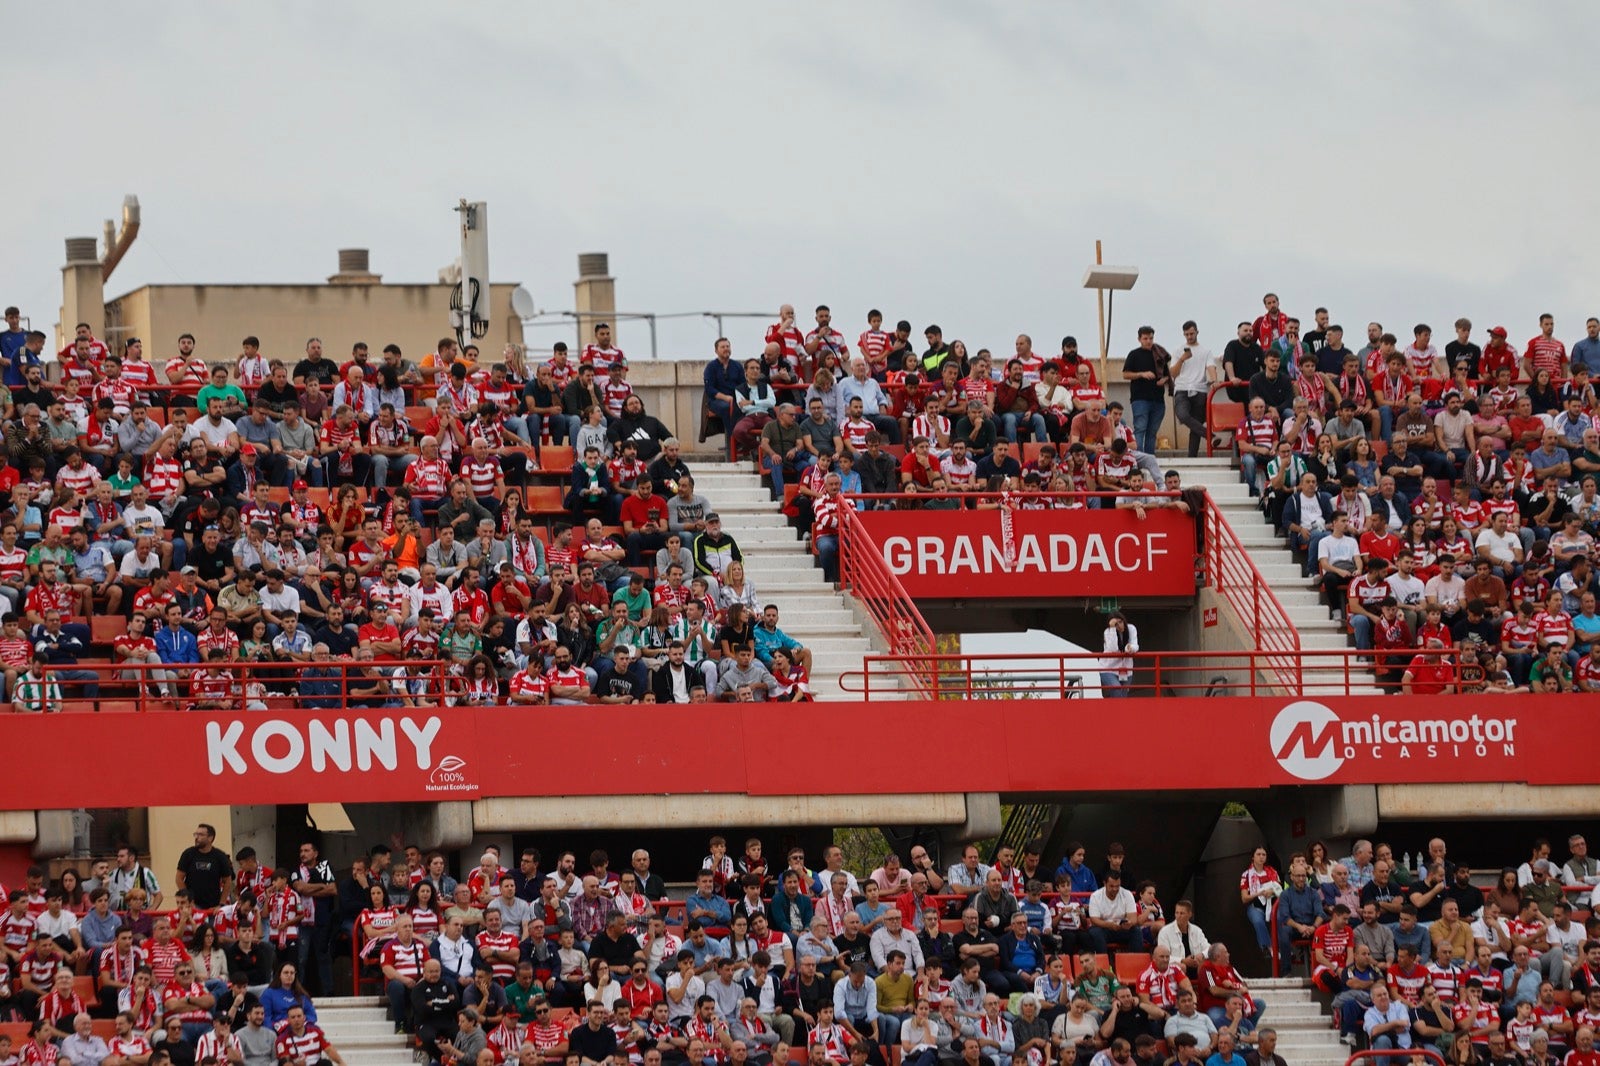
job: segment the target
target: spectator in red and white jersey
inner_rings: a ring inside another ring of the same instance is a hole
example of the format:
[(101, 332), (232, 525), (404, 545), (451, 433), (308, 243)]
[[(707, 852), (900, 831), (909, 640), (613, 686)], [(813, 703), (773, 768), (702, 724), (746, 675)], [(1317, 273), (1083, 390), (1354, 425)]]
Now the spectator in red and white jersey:
[(600, 322), (594, 326), (594, 340), (585, 346), (580, 356), (580, 365), (589, 365), (594, 367), (597, 374), (606, 372), (612, 363), (625, 360), (625, 356), (621, 349), (614, 346), (611, 327), (608, 323)]
[(850, 348), (844, 336), (831, 327), (831, 310), (826, 304), (819, 304), (815, 310), (816, 327), (805, 334), (803, 341), (803, 349), (814, 366), (823, 364), (830, 357), (842, 367), (850, 360)]
[(778, 322), (768, 327), (763, 342), (779, 344), (785, 361), (798, 370), (801, 355), (805, 344), (805, 334), (795, 325), (795, 311), (793, 305), (785, 303), (780, 308)]
[(209, 380), (209, 366), (204, 359), (194, 354), (196, 345), (193, 335), (185, 332), (178, 339), (178, 354), (167, 361), (164, 367), (165, 383), (175, 388), (169, 396), (167, 406), (195, 407), (195, 395)]
[(88, 360), (97, 365), (107, 357), (109, 350), (105, 344), (94, 338), (90, 324), (81, 322), (76, 325), (73, 341), (64, 346), (58, 354), (58, 359), (64, 360), (82, 344), (87, 344)]
[(618, 419), (622, 416), (624, 404), (628, 398), (634, 395), (634, 390), (626, 379), (628, 367), (626, 361), (620, 359), (610, 363), (607, 368), (607, 380), (601, 387), (606, 415), (610, 419)]
[(1565, 377), (1568, 359), (1566, 345), (1554, 336), (1554, 320), (1551, 314), (1541, 314), (1539, 319), (1540, 333), (1528, 342), (1522, 364), (1523, 371), (1531, 381), (1538, 370), (1546, 370), (1555, 378)]
[(1269, 350), (1276, 341), (1287, 334), (1289, 321), (1289, 317), (1280, 310), (1280, 299), (1275, 293), (1268, 293), (1263, 296), (1264, 313), (1253, 322), (1253, 333), (1255, 340), (1263, 351)]
[(74, 381), (80, 386), (89, 387), (95, 379), (97, 362), (94, 357), (91, 342), (80, 338), (71, 345), (66, 346), (59, 355), (58, 370), (60, 380), (64, 382)]
[[(895, 344), (896, 335), (882, 330), (883, 315), (880, 310), (873, 309), (868, 312), (867, 318), (868, 328), (859, 335), (857, 349), (868, 361), (874, 376), (881, 376), (888, 369), (889, 355)], [(904, 323), (908, 336), (910, 328), (909, 323)]]
[(307, 1022), (304, 1008), (296, 1006), (289, 1008), (287, 1023), (279, 1033), (276, 1051), (280, 1061), (286, 1060), (292, 1066), (317, 1066), (322, 1063), (329, 1062), (342, 1066), (344, 1061), (337, 1050), (317, 1026)]

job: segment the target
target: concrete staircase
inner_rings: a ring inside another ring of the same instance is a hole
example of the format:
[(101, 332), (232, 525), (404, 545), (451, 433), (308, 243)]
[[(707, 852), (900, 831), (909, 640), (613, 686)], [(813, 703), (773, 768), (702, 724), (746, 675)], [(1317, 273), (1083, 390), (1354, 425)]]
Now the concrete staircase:
[(1275, 1029), (1278, 1034), (1277, 1053), (1294, 1066), (1342, 1066), (1352, 1050), (1340, 1042), (1330, 1016), (1314, 997), (1308, 983), (1302, 978), (1251, 979), (1248, 986), (1268, 1005), (1260, 1024)]
[[(1300, 647), (1309, 650), (1343, 650), (1350, 647), (1342, 618), (1335, 621), (1301, 572), (1301, 566), (1271, 526), (1227, 457), (1189, 459), (1176, 456), (1162, 456), (1162, 469), (1179, 471), (1184, 487), (1205, 487), (1300, 634)], [(1347, 692), (1342, 665), (1331, 659), (1321, 668), (1306, 666), (1306, 695), (1339, 695)], [(1379, 694), (1370, 671), (1352, 674), (1349, 689), (1352, 694)]]
[(385, 1019), (386, 1002), (374, 994), (360, 997), (319, 998), (316, 1002), (318, 1025), (339, 1052), (347, 1066), (391, 1066), (412, 1061), (413, 1055), (408, 1043), (409, 1037), (395, 1034), (393, 1023)]
[(686, 457), (698, 491), (706, 497), (721, 517), (724, 531), (736, 540), (745, 559), (747, 576), (753, 583), (762, 602), (778, 605), (781, 629), (813, 652), (811, 684), (816, 698), (825, 700), (850, 698), (839, 686), (840, 675), (847, 671), (861, 672), (863, 657), (877, 651), (862, 633), (862, 624), (846, 596), (826, 582), (807, 544), (788, 523), (749, 463), (733, 464), (722, 457)]

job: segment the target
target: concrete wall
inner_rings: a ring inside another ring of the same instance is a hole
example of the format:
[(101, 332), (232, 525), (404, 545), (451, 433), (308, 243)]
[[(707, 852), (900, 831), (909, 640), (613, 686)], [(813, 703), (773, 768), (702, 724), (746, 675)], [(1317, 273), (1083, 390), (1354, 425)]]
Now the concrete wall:
[[(479, 836), (534, 828), (607, 830), (643, 827), (674, 829), (731, 825), (760, 826), (834, 826), (862, 824), (948, 825), (965, 826), (969, 821), (968, 797), (961, 793), (911, 793), (899, 795), (755, 796), (683, 793), (674, 795), (590, 797), (548, 796), (481, 799), (472, 804), (473, 825)], [(993, 799), (993, 831), (998, 831), (998, 801)], [(979, 830), (991, 824), (986, 819)]]
[[(146, 358), (160, 369), (176, 352), (177, 336), (187, 331), (196, 337), (196, 352), (209, 361), (231, 362), (240, 352), (240, 340), (249, 334), (261, 338), (263, 354), (292, 363), (302, 357), (307, 339), (321, 337), (326, 357), (343, 362), (357, 340), (369, 344), (375, 363), (384, 344), (396, 343), (413, 363), (434, 349), (439, 338), (450, 335), (449, 305), (454, 286), (436, 284), (310, 285), (150, 285), (107, 302), (107, 342), (116, 347), (130, 335), (143, 339)], [(487, 360), (496, 361), (505, 343), (522, 343), (522, 322), (510, 312), (510, 296), (514, 283), (492, 285), (490, 334), (476, 341)]]

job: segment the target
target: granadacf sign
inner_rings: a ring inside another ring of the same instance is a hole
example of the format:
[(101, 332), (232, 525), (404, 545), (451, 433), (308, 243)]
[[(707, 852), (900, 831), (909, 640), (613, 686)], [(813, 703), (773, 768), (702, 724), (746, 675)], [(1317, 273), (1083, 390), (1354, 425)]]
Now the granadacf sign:
[[(214, 714), (165, 711), (8, 717), (7, 740), (13, 751), (70, 754), (82, 744), (81, 773), (62, 773), (60, 759), (17, 759), (4, 777), (0, 809), (247, 804), (433, 802), (484, 797), (647, 794), (888, 794), (908, 789), (895, 775), (771, 773), (771, 753), (792, 747), (791, 722), (760, 704), (719, 706), (718, 758), (707, 760), (703, 743), (690, 732), (659, 729), (667, 709), (656, 705), (405, 709)], [(961, 790), (1016, 793), (1235, 790), (1243, 786), (1461, 782), (1468, 783), (1593, 784), (1592, 769), (1584, 759), (1556, 757), (1592, 729), (1590, 701), (1569, 696), (1419, 697), (1402, 701), (1373, 696), (1316, 700), (1260, 697), (1216, 698), (1204, 702), (1206, 731), (1229, 739), (1226, 758), (1167, 761), (1063, 760), (1058, 748), (1035, 740), (1083, 709), (1078, 701), (1004, 699), (981, 707), (1000, 743), (962, 750)], [(965, 700), (901, 704), (818, 702), (807, 708), (808, 726), (895, 751), (918, 765), (948, 764), (952, 740), (968, 733), (975, 707)], [(1132, 698), (1119, 709), (1154, 739), (1194, 736), (1197, 703), (1187, 698)], [(610, 742), (615, 737), (649, 737), (638, 744)]]
[[(926, 511), (873, 511), (860, 514), (860, 524), (909, 595), (916, 599), (1049, 598), (1068, 596), (1193, 596), (1194, 590), (1195, 527), (1192, 517), (1172, 509), (1151, 509), (1141, 521), (1132, 510), (1014, 510), (1007, 520), (1000, 510)], [(858, 540), (846, 542), (844, 550), (867, 550)]]

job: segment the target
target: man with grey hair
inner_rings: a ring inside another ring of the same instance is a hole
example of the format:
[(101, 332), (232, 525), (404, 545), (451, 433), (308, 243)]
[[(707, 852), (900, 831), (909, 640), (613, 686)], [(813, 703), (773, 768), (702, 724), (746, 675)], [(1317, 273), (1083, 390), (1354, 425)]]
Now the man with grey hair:
[(1256, 1035), (1257, 1039), (1255, 1048), (1246, 1052), (1244, 1058), (1246, 1066), (1287, 1066), (1285, 1059), (1276, 1052), (1277, 1033), (1272, 1027), (1258, 1029)]
[(1359, 839), (1354, 843), (1351, 856), (1338, 861), (1347, 869), (1351, 884), (1358, 892), (1372, 880), (1373, 872), (1373, 846), (1370, 840)]
[(1560, 871), (1562, 882), (1568, 886), (1586, 885), (1591, 886), (1600, 885), (1600, 861), (1588, 855), (1586, 841), (1582, 834), (1573, 834), (1568, 839), (1569, 858)]
[(81, 1012), (73, 1017), (72, 1032), (59, 1043), (60, 1058), (72, 1066), (99, 1066), (110, 1054), (108, 1046), (104, 1040), (93, 1032), (93, 1020), (87, 1012)]
[(795, 405), (781, 402), (775, 409), (775, 418), (767, 423), (761, 430), (758, 455), (761, 468), (770, 474), (773, 498), (781, 501), (783, 497), (785, 473), (799, 477), (817, 458), (802, 445), (803, 432), (797, 421)]

